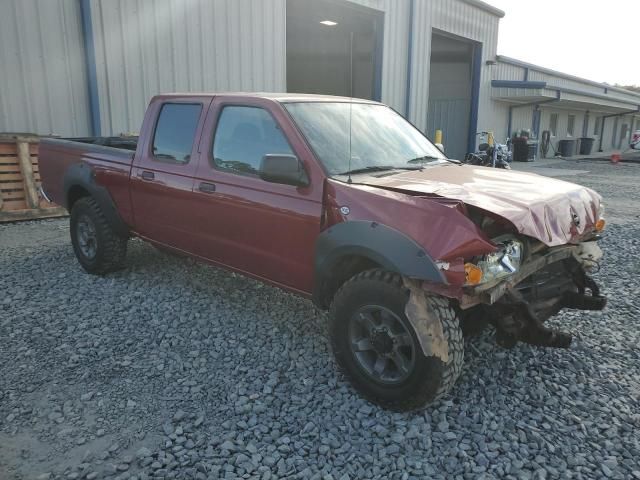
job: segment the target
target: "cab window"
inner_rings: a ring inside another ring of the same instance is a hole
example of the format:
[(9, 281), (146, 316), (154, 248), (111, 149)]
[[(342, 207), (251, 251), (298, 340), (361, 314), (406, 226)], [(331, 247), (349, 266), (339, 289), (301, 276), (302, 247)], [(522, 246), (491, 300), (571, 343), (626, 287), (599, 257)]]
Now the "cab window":
[(162, 106), (156, 126), (153, 142), (153, 157), (160, 160), (171, 161), (179, 163), (186, 163), (189, 161), (202, 108), (201, 104), (167, 103)]
[(283, 133), (269, 112), (259, 107), (231, 106), (225, 106), (219, 117), (213, 144), (213, 164), (215, 168), (243, 175), (257, 175), (264, 156), (270, 154), (294, 154)]

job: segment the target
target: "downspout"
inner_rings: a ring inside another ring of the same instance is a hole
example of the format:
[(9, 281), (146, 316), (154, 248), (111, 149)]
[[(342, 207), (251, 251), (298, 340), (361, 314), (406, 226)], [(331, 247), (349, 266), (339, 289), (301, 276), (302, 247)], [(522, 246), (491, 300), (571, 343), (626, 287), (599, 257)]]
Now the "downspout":
[(410, 0), (409, 13), (408, 38), (408, 52), (407, 75), (406, 83), (405, 104), (405, 118), (410, 121), (410, 106), (412, 75), (412, 59), (413, 49), (414, 33), (413, 29), (414, 18), (415, 0)]
[(467, 143), (467, 151), (470, 152), (475, 151), (479, 109), (481, 71), (482, 61), (482, 43), (474, 43), (473, 51), (472, 66), (473, 72), (472, 76), (471, 103), (469, 129)]
[(590, 118), (590, 111), (588, 110), (587, 109), (583, 118), (582, 137), (584, 138), (588, 136), (588, 125)]
[(374, 22), (375, 30), (375, 53), (374, 55), (375, 69), (373, 95), (375, 101), (382, 102), (382, 77), (383, 61), (384, 39), (384, 21), (380, 22), (380, 18), (376, 18)]
[(87, 78), (89, 94), (89, 107), (91, 119), (91, 131), (93, 136), (101, 136), (100, 106), (97, 76), (97, 69), (95, 56), (95, 52), (93, 28), (91, 16), (91, 0), (80, 0), (80, 6), (82, 21), (82, 27), (83, 41), (87, 71)]
[(607, 116), (603, 116), (601, 122), (601, 126), (599, 138), (599, 147), (598, 151), (601, 152), (603, 151), (602, 145), (603, 143), (603, 139), (604, 129), (606, 118), (608, 118)]

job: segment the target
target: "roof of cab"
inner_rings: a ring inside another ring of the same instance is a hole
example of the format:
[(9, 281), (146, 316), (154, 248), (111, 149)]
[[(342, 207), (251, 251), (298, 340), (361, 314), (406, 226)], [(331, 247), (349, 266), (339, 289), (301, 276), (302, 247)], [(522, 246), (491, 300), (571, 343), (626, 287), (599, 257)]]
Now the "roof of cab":
[(219, 93), (205, 92), (185, 92), (183, 93), (167, 93), (158, 95), (153, 98), (201, 97), (213, 97), (217, 96), (228, 97), (251, 97), (268, 99), (283, 103), (298, 102), (334, 102), (349, 103), (347, 102), (374, 104), (381, 104), (378, 102), (370, 100), (357, 98), (327, 95), (313, 94), (289, 93), (253, 92), (223, 92)]

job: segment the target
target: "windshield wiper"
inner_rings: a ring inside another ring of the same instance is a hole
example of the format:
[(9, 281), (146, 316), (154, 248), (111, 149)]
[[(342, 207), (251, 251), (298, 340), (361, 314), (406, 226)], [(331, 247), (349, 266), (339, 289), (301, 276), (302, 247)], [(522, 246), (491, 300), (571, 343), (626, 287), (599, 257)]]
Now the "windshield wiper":
[(426, 156), (417, 157), (406, 162), (410, 164), (415, 163), (421, 163), (427, 161), (435, 161), (439, 160), (448, 161), (455, 164), (460, 164), (461, 162), (457, 160), (449, 159), (450, 158), (431, 156), (428, 155)]
[(407, 166), (375, 165), (354, 169), (344, 172), (338, 173), (338, 175), (348, 175), (362, 173), (376, 172), (380, 171), (399, 170), (420, 170), (423, 168), (419, 166)]

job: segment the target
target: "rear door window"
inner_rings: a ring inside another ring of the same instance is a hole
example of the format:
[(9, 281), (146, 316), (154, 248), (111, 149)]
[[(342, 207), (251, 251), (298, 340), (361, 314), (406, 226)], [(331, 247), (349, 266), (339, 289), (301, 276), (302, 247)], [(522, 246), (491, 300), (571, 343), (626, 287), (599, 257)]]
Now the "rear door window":
[(239, 174), (257, 175), (263, 158), (266, 154), (284, 154), (293, 155), (293, 152), (283, 133), (271, 114), (262, 108), (256, 107), (234, 106), (225, 106), (222, 111), (218, 120), (213, 147), (213, 167)]
[(202, 108), (201, 104), (167, 103), (162, 106), (156, 126), (153, 142), (153, 157), (160, 160), (171, 161), (184, 164), (189, 162), (193, 146)]

